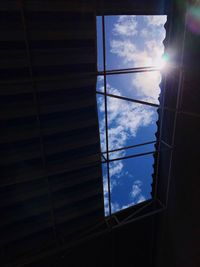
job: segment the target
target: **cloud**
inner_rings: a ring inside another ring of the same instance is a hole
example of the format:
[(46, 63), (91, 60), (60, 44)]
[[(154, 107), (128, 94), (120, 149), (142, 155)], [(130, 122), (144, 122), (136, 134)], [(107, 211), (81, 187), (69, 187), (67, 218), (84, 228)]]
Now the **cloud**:
[[(140, 180), (135, 180), (132, 186), (132, 189), (130, 193), (130, 202), (124, 205), (120, 205), (120, 203), (116, 202), (111, 202), (111, 212), (114, 213), (120, 210), (122, 210), (134, 205), (138, 204), (145, 201), (146, 199), (142, 192), (142, 183)], [(105, 215), (109, 215), (109, 206), (108, 193), (108, 189), (106, 192), (104, 189), (104, 207)], [(108, 181), (105, 181), (105, 185), (107, 182)]]
[[(104, 212), (107, 217), (109, 214), (109, 203), (108, 194), (105, 195), (104, 193)], [(119, 203), (115, 202), (111, 202), (111, 213), (114, 213), (122, 209)]]
[(142, 193), (142, 182), (140, 180), (136, 180), (136, 182), (135, 180), (132, 186), (132, 190), (130, 194), (130, 196), (132, 199), (133, 203), (138, 204), (136, 203), (140, 203), (146, 200), (143, 194)]
[(145, 201), (146, 200), (144, 196), (142, 195), (140, 195), (138, 199), (137, 204), (138, 204)]
[(111, 209), (112, 213), (114, 213), (120, 210), (121, 210), (119, 203), (115, 202), (113, 203), (111, 203)]
[[(109, 215), (109, 200), (108, 187), (108, 183), (107, 174), (104, 173), (103, 177), (103, 181), (104, 197), (104, 212), (106, 216)], [(110, 187), (111, 193), (113, 188), (116, 184), (116, 180), (112, 179), (110, 181)], [(117, 209), (117, 204), (112, 202), (111, 203), (111, 208), (112, 212), (116, 212), (114, 211), (113, 210)]]
[(136, 198), (139, 194), (140, 195), (142, 190), (141, 189), (141, 182), (139, 181), (136, 182), (135, 181), (132, 187), (131, 196), (132, 198)]
[(140, 32), (140, 36), (144, 38), (147, 38), (149, 35), (150, 34), (148, 29), (146, 28), (142, 29)]
[[(122, 161), (114, 161), (110, 163), (110, 177), (112, 177), (117, 174), (121, 173), (122, 169), (123, 169), (123, 165)], [(112, 179), (111, 179), (112, 181), (114, 180)]]
[[(113, 149), (112, 144), (115, 144), (116, 149), (116, 143), (124, 143), (130, 135), (132, 136), (136, 136), (138, 129), (141, 127), (147, 126), (152, 123), (153, 119), (153, 115), (154, 113), (151, 108), (143, 105), (126, 101), (111, 97), (108, 97), (108, 121), (110, 125), (110, 129), (111, 145), (110, 149)], [(119, 90), (111, 88), (110, 89), (111, 94), (121, 95)]]
[(160, 92), (160, 88), (159, 85), (161, 81), (161, 74), (158, 72), (154, 72), (156, 71), (152, 72), (146, 73), (145, 74), (141, 75), (140, 73), (135, 74), (134, 79), (133, 77), (132, 83), (137, 92), (138, 97), (139, 96), (143, 96), (143, 100), (149, 101), (150, 102), (154, 102), (158, 103), (158, 97)]
[(97, 82), (102, 82), (104, 80), (104, 76), (98, 76), (97, 80), (99, 81)]
[(125, 36), (133, 36), (137, 34), (137, 22), (135, 18), (135, 16), (130, 16), (122, 15), (124, 16), (119, 16), (117, 21), (114, 25), (113, 32), (114, 35)]
[(160, 43), (155, 40), (152, 40), (144, 41), (143, 45), (145, 49), (138, 48), (129, 40), (119, 40), (113, 39), (115, 40), (111, 40), (110, 44), (111, 48), (111, 53), (115, 54), (123, 60), (123, 64), (131, 63), (132, 67), (136, 67), (159, 66), (159, 62), (161, 61), (162, 55), (164, 52), (164, 48), (162, 42), (163, 38)]
[(122, 210), (127, 208), (135, 204), (133, 202), (126, 205), (123, 205), (121, 208)]
[(148, 25), (157, 26), (161, 26), (165, 24), (167, 20), (167, 16), (161, 15), (162, 16), (158, 15), (153, 15), (151, 16), (147, 16), (145, 17), (147, 21)]
[(123, 58), (125, 64), (126, 63), (132, 61), (133, 61), (133, 54), (135, 54), (137, 50), (136, 51), (136, 46), (129, 40), (120, 40), (113, 39), (110, 43), (111, 50), (110, 51), (120, 57)]

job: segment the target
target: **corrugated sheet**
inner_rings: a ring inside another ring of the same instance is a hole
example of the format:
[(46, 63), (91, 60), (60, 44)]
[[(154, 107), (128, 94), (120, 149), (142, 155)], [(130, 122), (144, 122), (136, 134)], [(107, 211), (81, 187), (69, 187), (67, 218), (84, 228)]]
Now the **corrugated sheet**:
[(17, 262), (23, 263), (28, 257), (64, 246), (77, 239), (81, 233), (102, 219), (104, 215), (100, 158), (99, 153), (99, 140), (95, 93), (96, 79), (96, 40), (95, 17), (92, 12), (68, 11), (64, 3), (61, 8), (54, 3), (54, 8), (50, 9), (40, 8), (47, 6), (40, 1), (25, 1), (24, 6), (20, 0), (1, 4), (0, 22), (0, 121), (1, 125), (0, 140), (1, 161), (0, 166), (1, 173), (0, 186), (0, 233), (1, 263), (12, 266)]

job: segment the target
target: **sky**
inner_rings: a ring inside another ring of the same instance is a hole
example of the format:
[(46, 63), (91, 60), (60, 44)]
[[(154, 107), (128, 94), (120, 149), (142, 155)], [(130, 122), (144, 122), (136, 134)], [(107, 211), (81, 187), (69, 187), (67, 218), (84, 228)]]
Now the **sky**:
[[(164, 25), (166, 21), (166, 16), (124, 16), (105, 16), (106, 57), (106, 70), (140, 67), (154, 66), (163, 69), (164, 65), (163, 55), (164, 51), (163, 41), (165, 37), (165, 30)], [(157, 108), (110, 97), (107, 97), (108, 125), (108, 144), (109, 150), (112, 150), (142, 143), (156, 140), (155, 134), (157, 131), (156, 121), (158, 120)], [(151, 198), (151, 188), (154, 158), (152, 154), (144, 156), (110, 162), (111, 211), (113, 213)], [(128, 97), (153, 103), (159, 104), (158, 99), (160, 93), (160, 89), (159, 85), (162, 77), (160, 71), (126, 74), (109, 75), (106, 80), (107, 88), (107, 92), (115, 95)], [(106, 151), (105, 120), (105, 116), (104, 95), (97, 94), (98, 113), (101, 144), (101, 152)], [(154, 144), (151, 144), (143, 146), (109, 153), (109, 158), (112, 159), (140, 153), (154, 151)], [(101, 17), (97, 17), (97, 37), (98, 59), (98, 71), (103, 70), (102, 28)], [(106, 164), (102, 164), (103, 181), (104, 189), (104, 201), (105, 215), (108, 215), (108, 185)], [(104, 92), (104, 80), (103, 76), (98, 76), (97, 83), (97, 91)]]

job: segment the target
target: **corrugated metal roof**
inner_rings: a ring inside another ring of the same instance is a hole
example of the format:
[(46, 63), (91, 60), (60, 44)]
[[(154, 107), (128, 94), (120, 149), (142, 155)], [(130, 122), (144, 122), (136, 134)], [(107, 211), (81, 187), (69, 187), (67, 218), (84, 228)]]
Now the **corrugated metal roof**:
[(12, 9), (9, 5), (1, 11), (0, 42), (0, 75), (1, 79), (0, 102), (1, 109), (0, 116), (1, 123), (0, 142), (1, 157), (0, 202), (0, 244), (3, 248), (2, 257), (3, 261), (12, 267), (17, 259), (21, 265), (26, 258), (48, 250), (53, 250), (74, 240), (85, 230), (104, 218), (101, 170), (99, 151), (99, 139), (95, 92), (96, 80), (96, 33), (94, 12), (74, 12), (60, 9), (41, 11), (37, 10), (39, 2), (24, 4), (15, 1)]

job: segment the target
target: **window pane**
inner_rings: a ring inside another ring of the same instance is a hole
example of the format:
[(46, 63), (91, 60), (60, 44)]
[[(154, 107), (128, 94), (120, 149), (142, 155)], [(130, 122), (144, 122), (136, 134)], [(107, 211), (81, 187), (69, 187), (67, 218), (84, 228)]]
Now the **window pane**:
[(161, 73), (158, 71), (152, 71), (148, 72), (144, 72), (131, 74), (122, 74), (108, 75), (107, 78), (107, 93), (135, 99), (148, 102), (155, 104), (159, 104), (158, 98), (160, 93), (160, 89), (159, 85), (161, 81)]
[(108, 122), (108, 138), (109, 150), (117, 149), (126, 146), (130, 146), (136, 144), (147, 142), (155, 139), (155, 134), (157, 131), (157, 126), (156, 122), (158, 118), (157, 108), (135, 103), (130, 102), (125, 100), (118, 99), (111, 97), (107, 97)]
[(148, 155), (135, 158), (116, 161), (110, 163), (110, 178), (112, 186), (111, 197), (112, 214), (117, 211), (139, 203), (149, 199), (151, 199), (151, 193), (152, 189), (151, 185), (152, 181), (153, 167), (152, 167), (154, 160), (153, 155)]
[(97, 63), (98, 69), (99, 71), (103, 70), (103, 44), (102, 27), (102, 18), (101, 16), (97, 16), (96, 18), (97, 28), (96, 26), (97, 30)]
[(162, 63), (161, 57), (164, 51), (163, 41), (165, 37), (165, 30), (164, 25), (166, 21), (166, 16), (162, 15), (151, 16), (127, 15), (121, 16), (105, 16), (106, 34), (106, 56), (107, 60), (106, 65), (107, 70), (112, 69), (118, 69), (136, 67), (156, 66), (160, 67)]
[(108, 184), (107, 168), (107, 164), (105, 163), (106, 164), (102, 164), (102, 170), (103, 178), (103, 182), (104, 198), (104, 212), (105, 216), (108, 216), (109, 214), (109, 200), (108, 189), (109, 191)]
[[(124, 16), (105, 16), (105, 40), (106, 70), (114, 70), (143, 67), (155, 67), (159, 70), (144, 72), (127, 74), (117, 74), (107, 75), (106, 79), (107, 93), (110, 94), (151, 103), (158, 105), (159, 101), (161, 74), (160, 70), (164, 64), (162, 57), (164, 50), (163, 41), (165, 37), (165, 30), (164, 26), (167, 16)], [(108, 151), (120, 148), (127, 147), (156, 140), (157, 124), (158, 116), (157, 107), (154, 107), (112, 97), (97, 94), (99, 123), (101, 142), (101, 148), (102, 152), (106, 152), (105, 101), (105, 96), (107, 104), (108, 134)], [(151, 198), (151, 189), (155, 148), (155, 142), (143, 145), (116, 151), (109, 152), (109, 160), (145, 153), (149, 154), (127, 159), (115, 160), (109, 162), (110, 183), (111, 195), (111, 209), (112, 213)], [(97, 17), (98, 70), (103, 71), (103, 47), (102, 24), (102, 17)], [(102, 163), (104, 192), (105, 216), (109, 215), (107, 164)], [(104, 78), (100, 75), (97, 82), (97, 91), (104, 92)], [(108, 154), (104, 153), (101, 161), (105, 162)]]
[(101, 151), (106, 151), (106, 134), (105, 117), (105, 112), (104, 97), (103, 95), (97, 94), (97, 101), (98, 115), (99, 127), (100, 139), (101, 147)]

